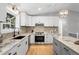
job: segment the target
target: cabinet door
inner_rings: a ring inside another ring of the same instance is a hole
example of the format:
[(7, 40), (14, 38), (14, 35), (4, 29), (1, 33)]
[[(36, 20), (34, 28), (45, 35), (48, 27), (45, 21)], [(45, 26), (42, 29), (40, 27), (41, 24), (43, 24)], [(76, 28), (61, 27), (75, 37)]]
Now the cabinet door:
[(17, 55), (17, 47), (16, 46), (14, 47), (3, 54), (4, 55)]
[(24, 54), (26, 54), (28, 49), (28, 37), (25, 37), (24, 44)]
[(48, 34), (46, 35), (45, 36), (45, 42), (48, 43), (53, 43), (53, 36), (49, 34)]
[(53, 43), (55, 54), (60, 55), (62, 55), (62, 48), (61, 43), (54, 38), (53, 39)]
[(24, 42), (23, 41), (21, 42), (17, 45), (18, 50), (17, 48), (17, 51), (18, 55), (23, 55), (24, 53)]
[(17, 46), (18, 50), (16, 51), (18, 51), (18, 55), (25, 55), (27, 51), (28, 47), (28, 40), (27, 42), (28, 38), (26, 36), (23, 41), (20, 42)]
[(68, 51), (70, 50), (65, 47), (63, 47), (63, 51), (62, 49), (63, 53), (63, 55), (71, 55), (70, 51)]
[(8, 4), (4, 3), (0, 3), (0, 21), (6, 21), (6, 13), (7, 15), (6, 9), (7, 11), (6, 6)]
[(20, 15), (21, 18), (20, 19), (21, 26), (26, 26), (26, 13), (25, 12), (21, 12)]
[(30, 44), (35, 43), (35, 37), (36, 36), (32, 35), (30, 37), (30, 43), (32, 43)]
[(63, 44), (61, 46), (64, 48), (62, 49), (63, 55), (76, 55), (78, 54)]

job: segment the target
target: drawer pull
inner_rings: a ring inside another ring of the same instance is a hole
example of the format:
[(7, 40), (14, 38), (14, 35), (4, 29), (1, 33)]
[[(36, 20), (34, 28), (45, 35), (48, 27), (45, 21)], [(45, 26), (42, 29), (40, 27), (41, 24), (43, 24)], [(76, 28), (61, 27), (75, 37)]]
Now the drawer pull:
[(16, 47), (20, 47), (22, 45), (20, 44)]
[(54, 44), (57, 46), (57, 43)]
[(12, 55), (17, 55), (17, 52), (16, 52)]
[(68, 49), (64, 48), (66, 51), (70, 51)]
[(7, 54), (10, 55), (11, 55), (11, 53)]
[(27, 45), (27, 40), (26, 43)]

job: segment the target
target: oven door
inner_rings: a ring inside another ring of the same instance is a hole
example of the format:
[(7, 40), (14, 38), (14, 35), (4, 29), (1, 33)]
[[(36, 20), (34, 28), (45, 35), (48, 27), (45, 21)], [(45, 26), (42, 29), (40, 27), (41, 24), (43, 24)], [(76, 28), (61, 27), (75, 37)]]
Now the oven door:
[(44, 42), (44, 36), (35, 36), (35, 42)]

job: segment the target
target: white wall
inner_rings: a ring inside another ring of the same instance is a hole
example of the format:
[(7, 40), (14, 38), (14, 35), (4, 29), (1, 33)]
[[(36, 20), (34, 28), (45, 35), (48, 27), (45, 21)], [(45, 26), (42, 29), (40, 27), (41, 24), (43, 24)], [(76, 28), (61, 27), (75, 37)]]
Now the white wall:
[(73, 33), (77, 33), (78, 32), (79, 34), (79, 12), (77, 12), (71, 11), (68, 17), (63, 20), (63, 35), (69, 35), (67, 34), (72, 32)]

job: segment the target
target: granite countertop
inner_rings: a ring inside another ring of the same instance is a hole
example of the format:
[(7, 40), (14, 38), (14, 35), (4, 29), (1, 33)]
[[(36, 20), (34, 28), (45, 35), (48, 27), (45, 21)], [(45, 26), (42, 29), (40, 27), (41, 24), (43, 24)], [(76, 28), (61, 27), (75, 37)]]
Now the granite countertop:
[[(0, 49), (0, 55), (4, 54), (6, 52), (11, 49), (23, 40), (13, 40), (13, 36), (12, 38), (4, 39), (3, 43), (1, 44), (0, 43), (0, 47), (2, 45), (5, 45), (1, 48)], [(24, 33), (26, 34), (21, 34), (17, 36), (22, 36), (20, 35), (24, 36), (28, 36), (32, 34), (30, 33)]]
[(79, 41), (79, 39), (68, 36), (63, 36), (62, 38), (59, 36), (54, 36), (57, 40), (61, 42), (74, 51), (79, 54), (79, 45), (74, 44), (75, 41)]

